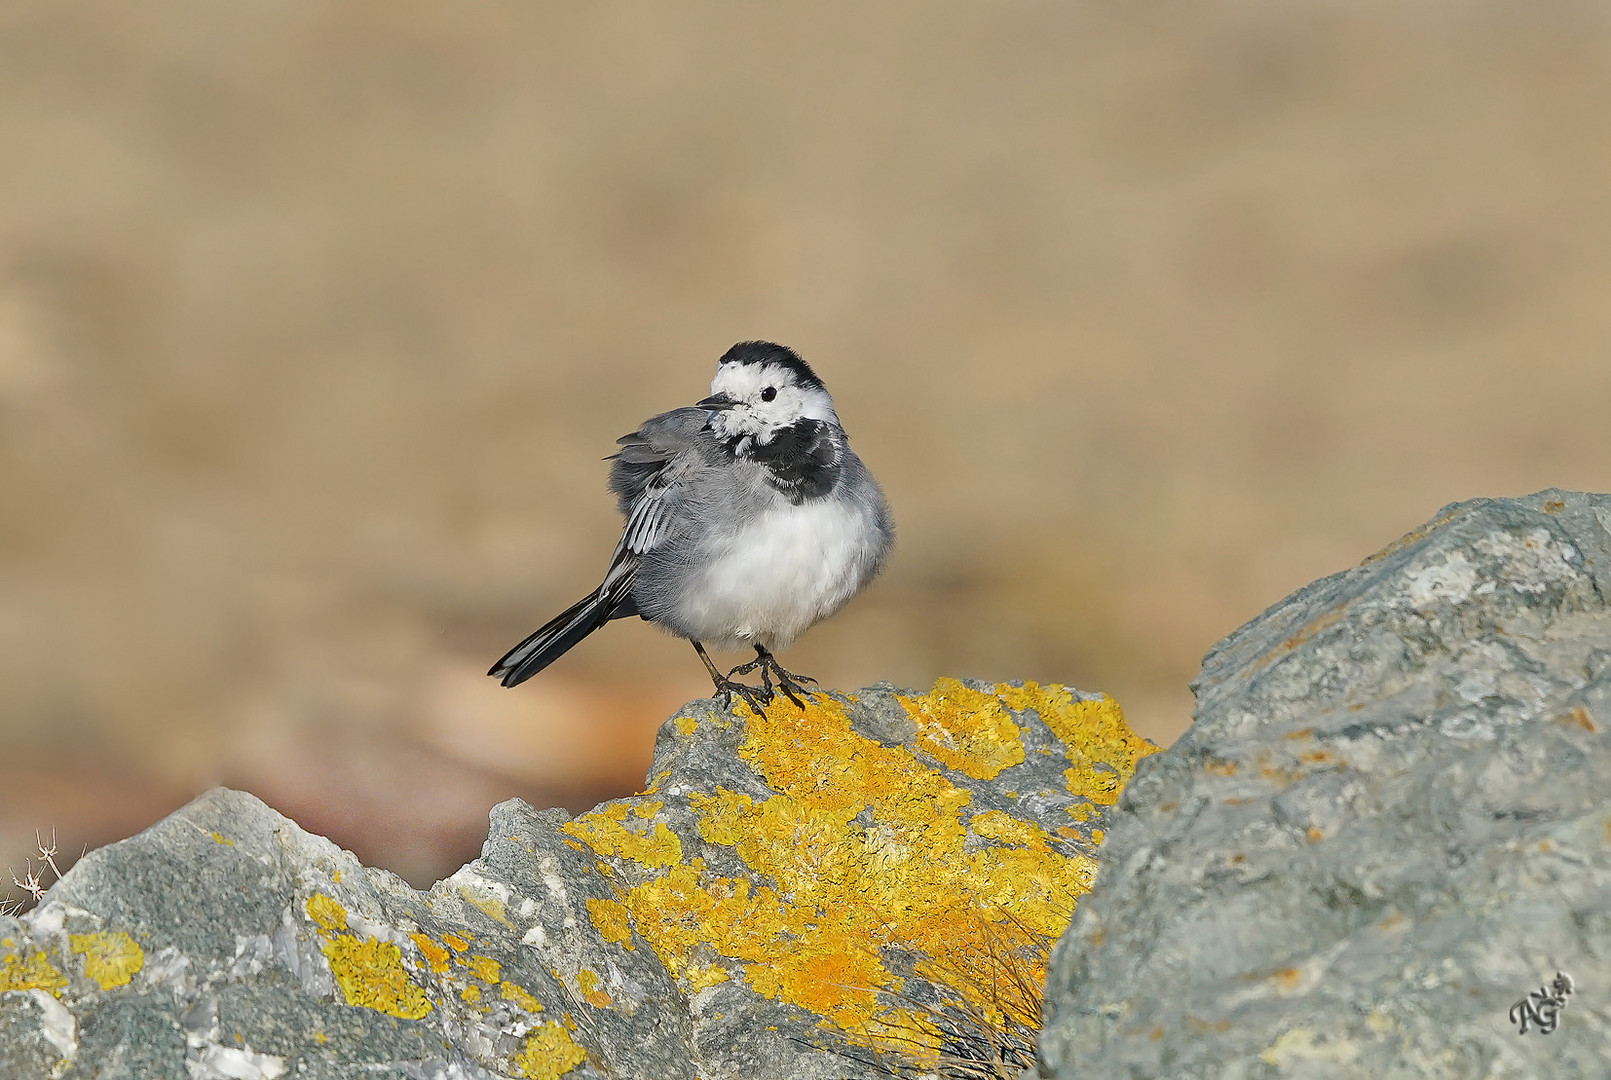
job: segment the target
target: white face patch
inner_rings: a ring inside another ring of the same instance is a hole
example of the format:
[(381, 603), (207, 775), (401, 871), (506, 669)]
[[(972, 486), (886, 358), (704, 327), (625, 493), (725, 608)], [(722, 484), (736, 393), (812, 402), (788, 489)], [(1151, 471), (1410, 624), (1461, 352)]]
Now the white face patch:
[(711, 429), (724, 439), (747, 436), (759, 443), (765, 444), (779, 431), (804, 418), (839, 425), (829, 393), (819, 386), (801, 386), (794, 371), (781, 365), (728, 363), (719, 364), (711, 385), (711, 395), (724, 395), (739, 403), (733, 408), (714, 414)]

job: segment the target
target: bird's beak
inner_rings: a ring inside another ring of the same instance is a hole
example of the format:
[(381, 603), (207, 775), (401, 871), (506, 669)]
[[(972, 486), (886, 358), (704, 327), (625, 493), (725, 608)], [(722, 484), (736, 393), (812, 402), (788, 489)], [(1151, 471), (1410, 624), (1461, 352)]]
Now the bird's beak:
[(715, 410), (729, 409), (739, 403), (725, 394), (715, 394), (696, 403), (696, 407)]

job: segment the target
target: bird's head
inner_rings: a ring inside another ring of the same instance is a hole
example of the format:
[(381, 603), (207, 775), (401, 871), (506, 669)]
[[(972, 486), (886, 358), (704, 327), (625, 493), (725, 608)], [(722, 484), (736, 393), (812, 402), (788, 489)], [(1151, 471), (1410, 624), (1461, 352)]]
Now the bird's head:
[(778, 433), (809, 420), (839, 426), (831, 398), (820, 380), (800, 356), (785, 346), (763, 341), (737, 343), (720, 358), (711, 386), (711, 394), (698, 405), (712, 410), (710, 428), (724, 440), (751, 438), (755, 443), (766, 444)]

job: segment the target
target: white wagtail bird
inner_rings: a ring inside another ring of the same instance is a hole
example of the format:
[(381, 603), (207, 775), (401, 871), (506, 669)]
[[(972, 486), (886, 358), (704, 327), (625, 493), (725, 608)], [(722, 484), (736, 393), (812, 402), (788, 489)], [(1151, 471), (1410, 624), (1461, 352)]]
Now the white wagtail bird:
[[(752, 340), (734, 345), (719, 359), (709, 398), (659, 415), (618, 441), (608, 485), (627, 521), (601, 585), (510, 650), (488, 672), (511, 687), (537, 674), (607, 621), (637, 615), (691, 641), (724, 700), (736, 694), (757, 709), (773, 698), (773, 681), (799, 707), (807, 678), (785, 670), (772, 653), (783, 650), (812, 625), (836, 612), (880, 572), (894, 540), (890, 510), (876, 481), (850, 447), (824, 383), (793, 350), (774, 343)], [(753, 646), (757, 657), (723, 675), (706, 653), (705, 642), (720, 650)], [(734, 681), (759, 669), (761, 687)]]

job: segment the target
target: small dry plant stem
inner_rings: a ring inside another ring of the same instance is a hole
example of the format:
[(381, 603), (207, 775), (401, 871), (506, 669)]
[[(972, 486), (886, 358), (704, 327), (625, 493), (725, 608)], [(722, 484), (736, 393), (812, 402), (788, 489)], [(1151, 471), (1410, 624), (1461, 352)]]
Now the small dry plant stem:
[(14, 899), (9, 888), (5, 900), (0, 901), (0, 916), (15, 914), (43, 899), (47, 891), (43, 879), (47, 867), (55, 880), (60, 880), (62, 874), (55, 860), (58, 850), (54, 829), (48, 845), (36, 831), (36, 851), (41, 864), (36, 870), (33, 857), (29, 859), (23, 876), (19, 878), (14, 871), (8, 868), (12, 887), (23, 891), (27, 896)]

